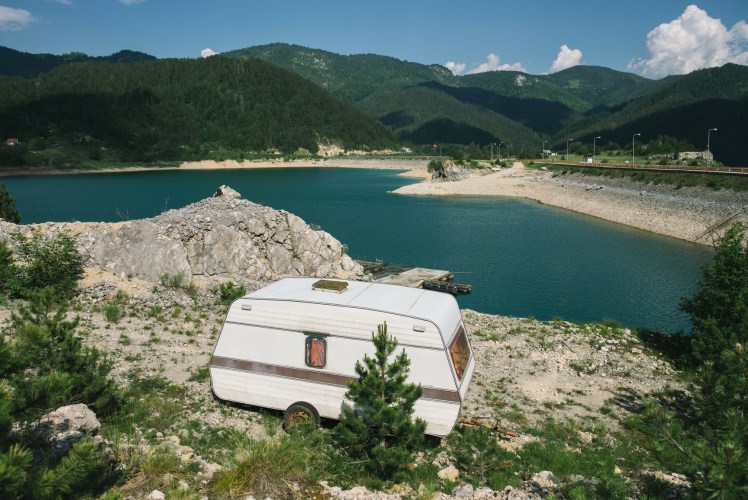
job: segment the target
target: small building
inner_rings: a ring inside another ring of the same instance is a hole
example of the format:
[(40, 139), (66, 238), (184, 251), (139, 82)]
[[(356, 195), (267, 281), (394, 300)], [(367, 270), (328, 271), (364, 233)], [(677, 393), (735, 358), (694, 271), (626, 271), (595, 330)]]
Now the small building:
[(5, 145), (12, 146), (19, 144), (19, 140), (16, 138), (9, 138), (5, 140)]

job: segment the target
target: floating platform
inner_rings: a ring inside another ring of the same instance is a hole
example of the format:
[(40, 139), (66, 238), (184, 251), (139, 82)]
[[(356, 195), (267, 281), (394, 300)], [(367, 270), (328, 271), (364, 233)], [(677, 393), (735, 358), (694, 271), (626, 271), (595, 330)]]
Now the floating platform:
[(364, 271), (373, 275), (374, 281), (378, 283), (399, 285), (416, 288), (421, 288), (454, 294), (464, 294), (471, 292), (471, 285), (449, 282), (455, 275), (449, 271), (399, 265), (380, 262), (357, 261), (364, 267)]

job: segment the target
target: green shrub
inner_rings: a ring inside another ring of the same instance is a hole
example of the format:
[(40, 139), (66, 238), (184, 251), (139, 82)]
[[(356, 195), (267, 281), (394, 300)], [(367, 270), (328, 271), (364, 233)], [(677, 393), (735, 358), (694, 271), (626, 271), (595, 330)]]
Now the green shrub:
[(431, 160), (428, 164), (428, 172), (432, 172), (431, 173), (442, 170), (444, 165), (442, 160)]
[(167, 272), (160, 275), (160, 281), (161, 285), (171, 289), (181, 290), (191, 297), (196, 297), (198, 291), (194, 282), (192, 281), (185, 283), (185, 279), (181, 274), (169, 275)]
[(83, 272), (83, 259), (77, 249), (75, 240), (68, 232), (62, 231), (53, 237), (44, 236), (41, 232), (37, 231), (29, 238), (17, 232), (11, 235), (15, 248), (13, 263), (8, 266), (11, 275), (7, 277), (6, 285), (8, 293), (14, 297), (27, 297), (34, 291), (49, 287), (62, 297), (67, 298), (72, 296), (77, 286), (77, 282)]
[(111, 303), (113, 304), (107, 304), (104, 308), (104, 315), (107, 322), (112, 323), (118, 323), (122, 316), (122, 312), (117, 304)]
[(0, 184), (0, 219), (13, 223), (19, 224), (21, 220), (21, 216), (15, 206), (15, 198), (8, 194), (5, 184)]
[(160, 276), (160, 282), (163, 287), (178, 289), (182, 287), (184, 282), (184, 277), (180, 274), (171, 275), (167, 273), (162, 273)]
[(459, 470), (465, 473), (479, 484), (485, 484), (488, 478), (489, 473), (510, 467), (514, 454), (508, 452), (498, 445), (497, 437), (484, 427), (463, 427), (455, 430), (448, 436), (447, 441), (451, 453)]
[[(65, 405), (82, 402), (90, 407), (100, 416), (111, 414), (119, 405), (119, 396), (113, 382), (107, 377), (112, 364), (95, 349), (84, 346), (75, 331), (79, 320), (66, 320), (66, 309), (55, 302), (57, 295), (50, 287), (31, 293), (29, 305), (20, 307), (13, 315), (10, 335), (0, 335), (0, 414), (0, 490), (5, 498), (59, 498), (75, 496), (88, 496), (98, 493), (115, 479), (114, 468), (92, 440), (80, 440), (65, 455), (54, 451), (45, 440), (40, 441), (27, 431), (27, 425), (52, 409)], [(20, 432), (10, 435), (11, 426), (16, 426)]]
[(245, 295), (246, 293), (246, 288), (242, 285), (237, 286), (230, 282), (226, 282), (219, 285), (219, 302), (226, 305), (230, 304), (235, 300)]

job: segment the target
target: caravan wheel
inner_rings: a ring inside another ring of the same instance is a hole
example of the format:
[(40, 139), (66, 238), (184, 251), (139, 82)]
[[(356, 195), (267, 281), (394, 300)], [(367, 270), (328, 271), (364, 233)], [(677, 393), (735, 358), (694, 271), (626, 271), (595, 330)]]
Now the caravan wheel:
[(316, 428), (320, 425), (320, 418), (318, 412), (311, 404), (304, 402), (296, 402), (287, 408), (284, 413), (284, 428), (288, 428), (292, 426), (306, 423), (311, 424)]

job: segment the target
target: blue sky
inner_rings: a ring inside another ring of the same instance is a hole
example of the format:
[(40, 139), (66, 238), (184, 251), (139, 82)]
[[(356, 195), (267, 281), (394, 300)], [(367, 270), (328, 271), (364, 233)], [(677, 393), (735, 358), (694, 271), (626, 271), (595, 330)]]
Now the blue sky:
[(26, 52), (59, 54), (76, 51), (94, 55), (107, 55), (122, 49), (138, 50), (160, 57), (198, 57), (206, 47), (218, 52), (275, 42), (293, 43), (343, 54), (374, 53), (426, 64), (448, 64), (455, 73), (514, 68), (534, 74), (550, 73), (576, 64), (599, 65), (656, 78), (729, 62), (748, 64), (748, 2), (744, 0), (702, 0), (698, 2), (673, 0), (581, 1), (524, 0), (462, 1), (381, 0), (375, 2), (327, 0), (283, 0), (263, 1), (215, 0), (210, 2), (193, 0), (0, 0), (0, 44)]

